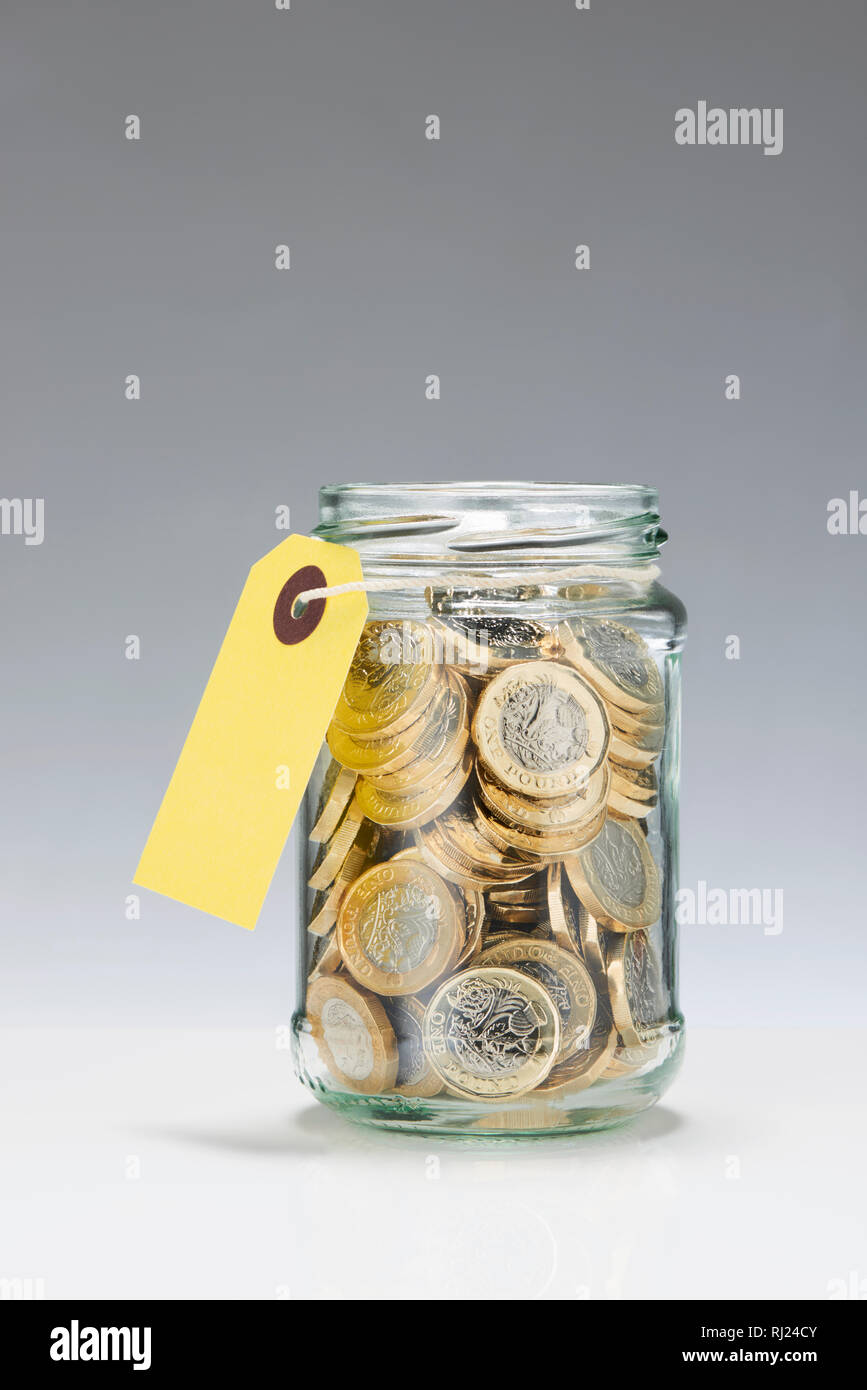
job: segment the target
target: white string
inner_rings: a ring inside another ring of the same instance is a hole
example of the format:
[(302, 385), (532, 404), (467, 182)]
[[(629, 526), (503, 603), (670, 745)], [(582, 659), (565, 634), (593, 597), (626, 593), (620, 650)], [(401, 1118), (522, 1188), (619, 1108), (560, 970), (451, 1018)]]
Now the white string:
[[(516, 577), (510, 584), (507, 575), (487, 577), (458, 572), (449, 572), (446, 587), (479, 590), (509, 588), (519, 584), (559, 584), (576, 579), (603, 578), (646, 584), (653, 582), (660, 574), (659, 566), (611, 567), (586, 564), (577, 567), (548, 571), (536, 571)], [(363, 580), (308, 589), (298, 594), (292, 607), (295, 614), (309, 602), (355, 592), (384, 592), (430, 588), (430, 581), (426, 578), (370, 578)]]

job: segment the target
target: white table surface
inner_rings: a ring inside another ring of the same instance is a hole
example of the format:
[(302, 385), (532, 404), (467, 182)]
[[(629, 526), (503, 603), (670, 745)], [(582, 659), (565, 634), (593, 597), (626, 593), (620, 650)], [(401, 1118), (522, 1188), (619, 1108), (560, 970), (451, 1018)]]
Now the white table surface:
[(867, 1280), (864, 1164), (865, 1120), (861, 1036), (855, 1032), (693, 1030), (682, 1075), (660, 1105), (624, 1128), (606, 1134), (539, 1142), (465, 1142), (385, 1134), (354, 1127), (318, 1105), (294, 1079), (290, 1058), (271, 1032), (6, 1029), (0, 1059), (0, 1277), (31, 1280), (44, 1297), (552, 1299), (737, 1296), (828, 1298)]

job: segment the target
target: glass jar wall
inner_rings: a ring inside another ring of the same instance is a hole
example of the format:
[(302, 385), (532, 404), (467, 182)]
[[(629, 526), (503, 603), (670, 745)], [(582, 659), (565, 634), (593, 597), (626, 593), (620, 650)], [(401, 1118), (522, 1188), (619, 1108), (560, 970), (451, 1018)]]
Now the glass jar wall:
[(659, 584), (656, 560), (662, 540), (655, 490), (645, 486), (487, 484), (341, 486), (322, 489), (320, 536), (358, 549), (370, 587), (368, 619), (305, 800), (302, 833), (302, 916), (294, 1036), (298, 1073), (318, 1099), (355, 1119), (385, 1127), (468, 1135), (560, 1134), (617, 1124), (657, 1101), (680, 1062), (683, 1023), (677, 1000), (675, 902), (677, 871), (680, 654), (686, 629), (683, 605)]

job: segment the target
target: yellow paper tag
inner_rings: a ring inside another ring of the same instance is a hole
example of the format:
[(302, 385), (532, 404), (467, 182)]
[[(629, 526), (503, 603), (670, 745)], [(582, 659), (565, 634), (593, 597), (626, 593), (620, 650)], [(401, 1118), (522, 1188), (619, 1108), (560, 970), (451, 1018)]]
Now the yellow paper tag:
[(362, 580), (361, 561), (354, 550), (293, 534), (252, 567), (136, 871), (135, 883), (247, 928), (254, 927), (346, 677), (367, 612), (366, 594), (359, 591), (312, 602), (298, 619), (291, 615), (296, 595), (307, 589)]

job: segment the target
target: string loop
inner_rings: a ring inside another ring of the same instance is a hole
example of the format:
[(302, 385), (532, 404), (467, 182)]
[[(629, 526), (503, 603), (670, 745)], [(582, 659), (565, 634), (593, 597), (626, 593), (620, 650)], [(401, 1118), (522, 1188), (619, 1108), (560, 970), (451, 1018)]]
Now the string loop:
[[(509, 576), (487, 577), (452, 571), (448, 577), (448, 587), (473, 589), (482, 591), (512, 587), (516, 583), (526, 583), (529, 578), (535, 584), (558, 584), (591, 578), (605, 578), (649, 585), (660, 575), (659, 567), (655, 565), (616, 567), (586, 564), (580, 566), (549, 571), (537, 571), (516, 578), (511, 583)], [(404, 590), (422, 590), (431, 586), (428, 580), (409, 577), (393, 578), (371, 578), (363, 580), (307, 589), (297, 595), (292, 610), (296, 613), (310, 601), (330, 598), (353, 592), (396, 592)]]

